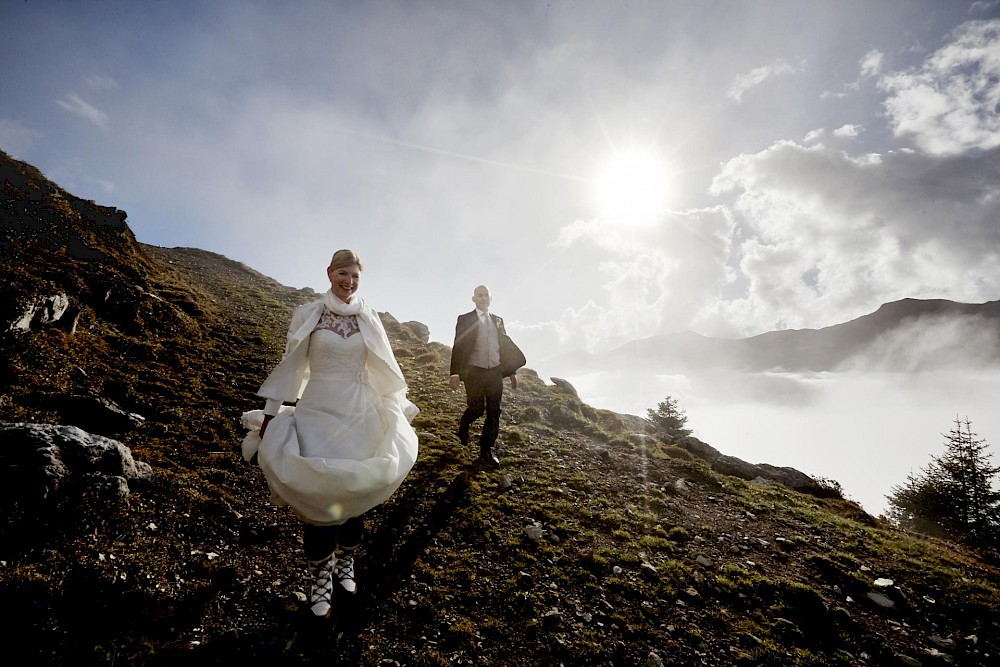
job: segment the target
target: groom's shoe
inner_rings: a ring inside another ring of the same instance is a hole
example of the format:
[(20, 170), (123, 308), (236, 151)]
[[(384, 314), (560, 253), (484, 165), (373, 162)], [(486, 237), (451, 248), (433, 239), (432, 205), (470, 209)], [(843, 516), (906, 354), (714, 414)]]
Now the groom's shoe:
[(477, 462), (486, 467), (497, 468), (501, 467), (499, 459), (493, 451), (492, 448), (485, 448), (480, 450), (480, 455)]

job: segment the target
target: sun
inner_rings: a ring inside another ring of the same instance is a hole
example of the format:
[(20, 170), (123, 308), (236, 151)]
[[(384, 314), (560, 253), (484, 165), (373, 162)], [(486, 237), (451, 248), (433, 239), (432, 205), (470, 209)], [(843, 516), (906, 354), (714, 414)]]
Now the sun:
[(619, 224), (635, 226), (648, 226), (658, 221), (666, 209), (669, 193), (668, 175), (662, 162), (652, 153), (640, 151), (629, 151), (616, 154), (604, 166), (595, 180), (595, 197), (599, 218)]

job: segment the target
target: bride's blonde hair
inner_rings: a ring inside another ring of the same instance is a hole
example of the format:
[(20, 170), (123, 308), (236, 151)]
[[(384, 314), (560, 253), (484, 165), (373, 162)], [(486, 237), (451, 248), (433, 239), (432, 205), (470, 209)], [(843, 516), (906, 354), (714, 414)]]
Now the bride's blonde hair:
[(363, 271), (363, 266), (359, 257), (353, 250), (347, 249), (340, 249), (333, 254), (328, 270), (335, 270), (347, 266), (356, 264)]

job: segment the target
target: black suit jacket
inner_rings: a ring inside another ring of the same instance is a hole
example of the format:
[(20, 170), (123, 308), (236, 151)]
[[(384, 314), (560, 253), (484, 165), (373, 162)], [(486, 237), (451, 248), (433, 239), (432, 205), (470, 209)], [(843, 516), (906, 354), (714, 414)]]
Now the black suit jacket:
[[(469, 370), (469, 359), (475, 345), (477, 329), (480, 323), (476, 309), (470, 312), (459, 316), (456, 325), (455, 341), (452, 350), (450, 369), (450, 375), (458, 375), (465, 382)], [(491, 313), (489, 313), (497, 329), (499, 342), (501, 375), (505, 377), (512, 375), (526, 363), (524, 355), (506, 333), (503, 319)]]

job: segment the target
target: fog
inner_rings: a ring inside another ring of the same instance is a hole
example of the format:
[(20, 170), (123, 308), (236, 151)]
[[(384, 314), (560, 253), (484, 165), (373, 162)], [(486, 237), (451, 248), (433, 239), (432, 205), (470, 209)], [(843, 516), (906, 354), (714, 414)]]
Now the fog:
[[(990, 451), (997, 452), (1000, 445), (1000, 412), (996, 409), (1000, 388), (1000, 372), (976, 374), (965, 371), (931, 371), (920, 373), (869, 373), (853, 372), (806, 374), (775, 373), (751, 374), (730, 372), (669, 375), (605, 372), (563, 376), (575, 386), (583, 400), (592, 406), (642, 416), (666, 396), (673, 396), (685, 412), (694, 435), (724, 453), (752, 462), (794, 467), (811, 475), (834, 479), (842, 485), (846, 496), (859, 502), (869, 513), (880, 515), (887, 506), (885, 496), (891, 488), (930, 462), (930, 456), (943, 453), (946, 433), (951, 429), (956, 415), (970, 418), (973, 431), (990, 443)], [(1000, 456), (993, 455), (993, 464), (1000, 463)]]

